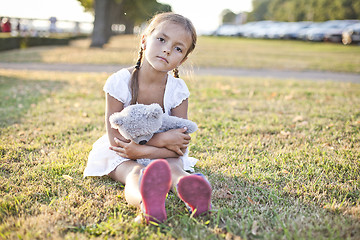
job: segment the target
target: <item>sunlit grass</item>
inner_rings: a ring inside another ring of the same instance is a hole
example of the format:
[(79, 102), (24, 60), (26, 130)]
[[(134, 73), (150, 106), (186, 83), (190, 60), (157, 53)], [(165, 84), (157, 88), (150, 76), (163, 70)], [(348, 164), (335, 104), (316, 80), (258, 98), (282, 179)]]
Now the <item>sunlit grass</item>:
[(200, 129), (192, 135), (191, 155), (200, 159), (195, 170), (207, 175), (213, 187), (213, 214), (196, 219), (191, 218), (182, 202), (173, 194), (169, 194), (167, 202), (168, 220), (158, 227), (134, 223), (139, 211), (126, 205), (122, 185), (107, 178), (82, 178), (88, 154), (95, 140), (105, 133), (103, 120), (104, 110), (104, 99), (102, 87), (108, 75), (100, 74), (39, 72), (0, 70), (0, 157), (0, 239), (87, 239), (92, 237), (122, 239), (170, 239), (174, 238), (195, 239), (302, 239), (357, 239), (360, 233), (360, 161), (360, 85), (350, 83), (322, 82), (204, 76), (186, 80), (191, 92), (189, 117), (198, 123)]
[(236, 38), (226, 38), (204, 37), (199, 40), (198, 47), (195, 52), (194, 63), (201, 66), (212, 66), (252, 68), (260, 68), (298, 70), (315, 70), (328, 71), (351, 72), (360, 72), (360, 56), (359, 58), (360, 48), (357, 46), (344, 46), (339, 44), (325, 43), (316, 43), (297, 41), (273, 40), (246, 39)]
[[(191, 54), (189, 59), (186, 65), (194, 67), (220, 67), (243, 68), (255, 68), (297, 70), (311, 70), (360, 73), (360, 47), (355, 45), (349, 46), (344, 46), (340, 44), (328, 43), (317, 43), (297, 41), (273, 40), (263, 40), (236, 38), (204, 37), (200, 37), (195, 52)], [(1, 52), (0, 57), (0, 61), (9, 62), (34, 62), (57, 63), (117, 64), (122, 65), (132, 65), (136, 62), (139, 45), (139, 37), (130, 35), (113, 37), (109, 43), (103, 49), (93, 48), (89, 48), (90, 43), (89, 39), (73, 41), (70, 46), (48, 47), (39, 47)]]

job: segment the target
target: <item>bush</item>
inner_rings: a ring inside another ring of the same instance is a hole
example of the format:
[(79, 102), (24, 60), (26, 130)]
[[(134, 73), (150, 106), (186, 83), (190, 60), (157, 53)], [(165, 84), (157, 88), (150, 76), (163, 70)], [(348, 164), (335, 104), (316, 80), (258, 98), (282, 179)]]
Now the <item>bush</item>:
[(0, 51), (22, 48), (37, 46), (59, 45), (68, 45), (71, 40), (79, 38), (86, 37), (87, 36), (80, 35), (80, 36), (58, 37), (57, 38), (53, 37), (13, 37), (9, 36), (5, 37), (0, 37)]
[(8, 37), (6, 38), (0, 38), (0, 51), (8, 50), (13, 49), (19, 48), (20, 46), (20, 38), (18, 37)]

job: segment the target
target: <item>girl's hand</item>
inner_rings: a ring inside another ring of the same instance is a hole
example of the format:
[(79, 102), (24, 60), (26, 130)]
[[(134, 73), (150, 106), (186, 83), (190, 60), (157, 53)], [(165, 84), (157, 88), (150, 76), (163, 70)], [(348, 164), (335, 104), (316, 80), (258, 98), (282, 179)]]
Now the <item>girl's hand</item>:
[(124, 141), (117, 138), (114, 138), (114, 140), (117, 145), (118, 146), (110, 146), (110, 149), (116, 152), (119, 156), (130, 159), (134, 160), (138, 159), (145, 158), (146, 152), (143, 150), (145, 150), (144, 146), (138, 144), (133, 141), (127, 140)]
[(163, 143), (164, 147), (178, 154), (179, 156), (183, 156), (188, 145), (191, 139), (190, 135), (185, 133), (188, 130), (185, 128), (180, 128), (178, 129), (173, 129), (163, 133), (161, 139)]

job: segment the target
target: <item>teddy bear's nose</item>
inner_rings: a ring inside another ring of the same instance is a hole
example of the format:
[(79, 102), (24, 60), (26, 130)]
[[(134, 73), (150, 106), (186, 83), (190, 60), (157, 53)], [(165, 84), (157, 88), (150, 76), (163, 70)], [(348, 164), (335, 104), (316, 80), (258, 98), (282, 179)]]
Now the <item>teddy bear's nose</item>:
[(140, 145), (144, 145), (148, 142), (145, 140), (143, 140), (139, 142)]

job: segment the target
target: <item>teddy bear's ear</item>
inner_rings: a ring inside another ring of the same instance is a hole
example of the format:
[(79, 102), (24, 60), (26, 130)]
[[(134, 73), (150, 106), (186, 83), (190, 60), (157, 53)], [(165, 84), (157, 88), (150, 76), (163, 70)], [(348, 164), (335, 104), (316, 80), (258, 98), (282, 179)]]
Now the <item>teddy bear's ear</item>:
[(149, 110), (148, 117), (155, 118), (157, 119), (161, 117), (163, 112), (162, 113), (162, 109), (159, 104), (151, 104), (149, 108)]
[(123, 125), (123, 118), (120, 116), (118, 115), (121, 113), (115, 113), (111, 115), (109, 119), (110, 123), (111, 123), (112, 127), (117, 126), (119, 126)]
[(122, 118), (116, 118), (115, 120), (114, 118), (114, 123), (119, 126), (123, 125), (123, 121), (124, 122)]

